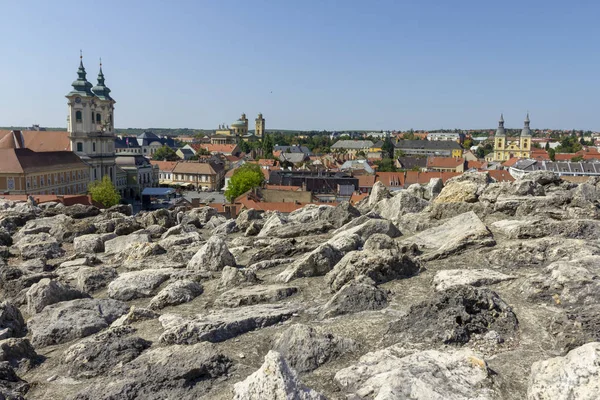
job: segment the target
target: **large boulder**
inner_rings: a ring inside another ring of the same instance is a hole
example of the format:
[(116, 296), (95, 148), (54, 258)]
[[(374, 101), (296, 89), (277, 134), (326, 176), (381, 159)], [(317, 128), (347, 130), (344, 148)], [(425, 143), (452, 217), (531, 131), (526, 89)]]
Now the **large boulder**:
[(236, 266), (236, 260), (229, 250), (224, 240), (219, 236), (212, 236), (196, 253), (188, 263), (187, 266), (189, 269), (201, 271), (217, 271), (221, 270), (226, 266)]
[(287, 298), (298, 292), (297, 287), (291, 287), (279, 285), (258, 285), (245, 288), (237, 288), (229, 290), (223, 293), (216, 299), (214, 304), (217, 306), (230, 308), (257, 304), (262, 303), (267, 303), (276, 302)]
[(8, 400), (25, 400), (25, 394), (30, 390), (30, 385), (18, 376), (9, 362), (0, 362), (0, 398)]
[(42, 258), (49, 259), (61, 257), (65, 252), (61, 247), (59, 242), (53, 237), (49, 233), (38, 233), (24, 236), (15, 243), (14, 247), (16, 247), (20, 253), (22, 258), (26, 260), (29, 259), (33, 259)]
[(6, 301), (0, 303), (0, 339), (23, 336), (27, 333), (27, 328), (20, 310), (14, 305)]
[(264, 225), (260, 231), (257, 235), (257, 237), (267, 237), (272, 236), (276, 237), (276, 232), (284, 225), (288, 223), (288, 220), (279, 213), (278, 212), (274, 212), (266, 218)]
[[(176, 317), (178, 322), (167, 324), (166, 328), (159, 341), (166, 344), (192, 344), (206, 341), (213, 342), (221, 342), (253, 330), (267, 327), (285, 321), (298, 311), (298, 308), (290, 305), (268, 304), (264, 304), (217, 311), (190, 319)], [(163, 314), (160, 321), (164, 319), (169, 320), (168, 315)]]
[(127, 363), (139, 356), (144, 350), (150, 347), (151, 342), (132, 335), (135, 330), (127, 326), (115, 327), (86, 338), (69, 347), (64, 353), (63, 358), (64, 364), (68, 365), (68, 375), (77, 378), (89, 378), (101, 375), (105, 375), (113, 368), (118, 365)]
[(152, 309), (161, 309), (168, 306), (172, 306), (189, 302), (203, 293), (203, 287), (198, 283), (188, 279), (181, 279), (173, 282), (169, 284), (158, 293), (150, 302), (149, 307)]
[(108, 285), (107, 293), (110, 298), (125, 301), (152, 296), (154, 290), (160, 286), (164, 282), (170, 278), (173, 270), (167, 269), (147, 269), (147, 270), (127, 272), (122, 274)]
[(373, 219), (370, 215), (366, 215), (357, 218), (351, 221), (334, 232), (335, 237), (357, 234), (360, 237), (362, 241), (365, 241), (371, 236), (375, 234), (384, 234), (393, 238), (401, 236), (401, 233), (395, 225), (390, 221), (378, 217)]
[(495, 242), (491, 233), (484, 224), (474, 212), (470, 211), (450, 219), (438, 226), (428, 229), (402, 240), (403, 243), (410, 244), (416, 244), (419, 248), (425, 252), (424, 259), (430, 259), (443, 258), (462, 251), (468, 248), (471, 249), (495, 245)]
[(116, 237), (112, 239), (108, 240), (104, 243), (106, 253), (113, 254), (120, 253), (124, 251), (129, 247), (135, 244), (144, 243), (151, 243), (151, 236), (147, 233), (143, 232), (139, 232), (126, 235)]
[(571, 351), (563, 357), (557, 357), (533, 363), (527, 393), (527, 400), (569, 400), (573, 399), (582, 400), (592, 400), (597, 399), (600, 392), (600, 341), (586, 344)]
[(87, 294), (58, 281), (45, 278), (36, 283), (30, 287), (26, 294), (28, 313), (33, 314), (41, 312), (46, 306), (60, 302), (91, 297)]
[(492, 372), (482, 358), (471, 350), (466, 349), (441, 351), (431, 350), (416, 352), (404, 349), (400, 343), (391, 347), (364, 355), (358, 363), (337, 372), (334, 379), (348, 399), (383, 399), (446, 400), (493, 400), (499, 397), (493, 390)]
[(288, 282), (294, 279), (303, 277), (320, 276), (324, 275), (330, 271), (343, 257), (343, 253), (328, 243), (325, 243), (313, 251), (301, 257), (292, 264), (278, 276), (278, 280), (284, 282)]
[(13, 368), (25, 371), (30, 369), (38, 363), (43, 360), (35, 351), (29, 340), (25, 338), (8, 338), (10, 339), (0, 340), (0, 362), (8, 362)]
[(80, 290), (86, 292), (93, 292), (105, 287), (118, 276), (116, 269), (108, 266), (98, 266), (94, 267), (85, 267), (79, 268), (76, 274), (76, 287)]
[(68, 342), (74, 339), (82, 338), (98, 332), (107, 327), (115, 320), (129, 310), (129, 306), (119, 301), (110, 299), (79, 299), (57, 303), (46, 307), (42, 311), (31, 318), (28, 322), (28, 327), (32, 334), (31, 341), (34, 346), (41, 347)]
[(407, 314), (391, 324), (387, 334), (395, 342), (402, 340), (421, 340), (425, 342), (441, 342), (447, 344), (463, 344), (469, 342), (473, 334), (484, 334), (492, 330), (506, 336), (514, 336), (518, 328), (518, 322), (517, 317), (510, 306), (506, 303), (494, 292), (488, 289), (476, 288), (469, 286), (457, 286), (436, 294), (433, 298), (424, 301), (411, 307)]
[(413, 195), (405, 191), (400, 191), (392, 197), (388, 199), (385, 199), (379, 202), (373, 207), (372, 211), (377, 212), (382, 217), (397, 223), (399, 223), (402, 216), (406, 214), (414, 213), (418, 213), (425, 209), (429, 204), (429, 202)]
[(245, 269), (237, 268), (235, 267), (227, 266), (223, 268), (219, 284), (219, 288), (224, 289), (229, 289), (235, 287), (255, 284), (259, 282), (255, 272), (251, 268)]
[(218, 378), (226, 377), (232, 365), (232, 361), (216, 349), (213, 345), (204, 343), (188, 346), (173, 346), (152, 348), (144, 352), (139, 356), (119, 368), (118, 374), (113, 375), (108, 382), (101, 380), (97, 383), (87, 386), (74, 397), (79, 400), (149, 399), (192, 399), (211, 398), (209, 391)]
[(349, 282), (343, 286), (334, 295), (322, 308), (321, 314), (323, 318), (329, 318), (345, 314), (367, 311), (379, 310), (387, 307), (388, 301), (388, 292), (377, 287), (372, 279), (361, 275), (354, 280)]
[(521, 239), (540, 238), (549, 236), (554, 237), (558, 236), (575, 239), (594, 239), (600, 236), (600, 221), (580, 219), (572, 219), (561, 221), (556, 221), (546, 218), (533, 217), (516, 220), (503, 220), (494, 222), (491, 226), (496, 230), (510, 239)]
[(265, 361), (261, 368), (249, 376), (243, 381), (239, 382), (234, 385), (234, 400), (251, 400), (262, 399), (285, 400), (289, 399), (300, 400), (325, 400), (325, 397), (317, 392), (304, 386), (299, 380), (295, 371), (289, 367), (282, 355), (274, 351), (270, 351), (265, 357)]
[(275, 343), (273, 349), (281, 354), (292, 368), (299, 372), (306, 372), (314, 370), (327, 362), (337, 359), (349, 352), (355, 351), (358, 347), (357, 343), (350, 339), (336, 336), (328, 332), (322, 332), (312, 327), (302, 324), (294, 324), (284, 331)]
[(239, 229), (243, 231), (247, 230), (250, 225), (251, 225), (252, 221), (262, 220), (263, 215), (263, 211), (252, 209), (248, 209), (241, 212), (236, 219), (236, 223)]
[(91, 234), (79, 236), (73, 239), (74, 250), (79, 253), (101, 253), (105, 251), (105, 242), (109, 240), (113, 239), (117, 237), (117, 235), (113, 233), (106, 233), (102, 234)]
[[(291, 222), (275, 227), (269, 229), (267, 236), (282, 238), (291, 238), (303, 236), (316, 235), (325, 233), (334, 228), (332, 224), (327, 221), (318, 220), (304, 223), (297, 223)], [(259, 234), (260, 238), (263, 235)]]
[(196, 226), (197, 228), (201, 228), (213, 217), (219, 215), (216, 209), (212, 207), (202, 207), (200, 208), (195, 208), (185, 213), (182, 218), (180, 223), (183, 225), (190, 224)]

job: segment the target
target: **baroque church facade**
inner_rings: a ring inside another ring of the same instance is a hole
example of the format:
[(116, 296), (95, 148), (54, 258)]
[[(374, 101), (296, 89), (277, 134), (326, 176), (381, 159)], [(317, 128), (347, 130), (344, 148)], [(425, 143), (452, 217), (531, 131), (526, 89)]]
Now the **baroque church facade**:
[(248, 134), (249, 122), (244, 112), (239, 119), (235, 121), (229, 126), (224, 124), (220, 125), (211, 138), (211, 144), (234, 144), (239, 143), (242, 141), (253, 141), (257, 139), (261, 140), (263, 138), (265, 131), (265, 120), (262, 114), (260, 112), (255, 120), (255, 134)]
[(68, 107), (67, 128), (71, 151), (78, 155), (82, 160), (90, 166), (90, 181), (101, 180), (104, 176), (108, 176), (112, 182), (116, 181), (117, 175), (115, 158), (114, 113), (115, 100), (110, 95), (110, 90), (106, 85), (101, 63), (95, 87), (86, 78), (86, 71), (80, 54), (80, 64), (77, 73), (78, 77), (72, 84), (72, 90), (66, 95)]
[(503, 115), (501, 115), (494, 139), (494, 151), (486, 156), (486, 161), (491, 161), (504, 162), (514, 157), (523, 158), (529, 158), (531, 154), (532, 137), (530, 127), (530, 121), (528, 113), (524, 122), (524, 126), (519, 137), (507, 137), (505, 132)]

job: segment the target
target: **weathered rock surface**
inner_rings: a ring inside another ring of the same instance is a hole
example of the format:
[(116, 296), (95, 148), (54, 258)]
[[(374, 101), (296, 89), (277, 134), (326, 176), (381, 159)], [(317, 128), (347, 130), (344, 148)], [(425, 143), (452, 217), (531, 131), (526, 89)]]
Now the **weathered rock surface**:
[(105, 374), (118, 365), (127, 363), (139, 356), (144, 350), (150, 347), (151, 342), (132, 335), (135, 331), (132, 327), (122, 327), (110, 328), (107, 330), (86, 338), (71, 346), (65, 351), (63, 361), (68, 367), (68, 375), (77, 378), (89, 378), (103, 374)]
[(268, 285), (264, 286), (255, 286), (243, 288), (237, 288), (229, 290), (221, 294), (215, 301), (215, 305), (221, 307), (227, 307), (231, 308), (279, 301), (289, 297), (297, 292), (299, 288), (279, 285)]
[(447, 344), (463, 344), (469, 342), (473, 334), (484, 334), (491, 330), (495, 331), (505, 336), (515, 336), (518, 328), (518, 322), (517, 317), (510, 306), (503, 301), (496, 293), (488, 289), (476, 288), (469, 286), (457, 286), (438, 293), (431, 299), (411, 307), (407, 314), (391, 324), (387, 334), (393, 337), (409, 337), (414, 340), (440, 342)]
[(46, 307), (28, 321), (28, 327), (32, 334), (31, 343), (35, 346), (40, 347), (67, 342), (74, 339), (86, 337), (107, 327), (120, 316), (126, 313), (130, 307), (119, 301), (108, 299), (78, 299), (54, 304)]
[(268, 305), (254, 305), (231, 310), (218, 311), (200, 316), (194, 319), (182, 319), (177, 323), (170, 325), (160, 337), (160, 342), (167, 344), (190, 344), (207, 341), (212, 342), (221, 342), (255, 329), (263, 328), (287, 320), (298, 311), (298, 307), (287, 305)]
[(0, 362), (8, 362), (13, 368), (21, 370), (28, 370), (43, 360), (35, 351), (29, 340), (25, 338), (8, 338), (10, 339), (0, 340)]
[(236, 266), (236, 261), (222, 237), (216, 236), (212, 236), (198, 251), (189, 262), (187, 266), (189, 269), (201, 271), (217, 271), (221, 270), (226, 266)]
[(336, 382), (348, 398), (363, 399), (371, 398), (375, 399), (458, 400), (476, 399), (481, 400), (492, 400), (498, 398), (492, 387), (491, 372), (482, 358), (470, 350), (452, 350), (446, 351), (428, 350), (414, 353), (405, 349), (399, 344), (388, 348), (367, 354), (355, 365), (338, 371), (335, 376)]
[(29, 313), (33, 314), (41, 312), (46, 306), (60, 302), (83, 298), (89, 298), (88, 294), (80, 291), (55, 280), (46, 279), (41, 280), (30, 287), (26, 294), (27, 302), (27, 306)]
[(161, 309), (168, 306), (171, 306), (189, 302), (198, 296), (202, 294), (203, 290), (202, 286), (198, 283), (187, 279), (178, 280), (169, 284), (156, 295), (150, 302), (149, 308), (154, 309)]
[(357, 343), (353, 340), (336, 336), (328, 332), (322, 332), (312, 327), (302, 324), (294, 324), (284, 331), (275, 343), (273, 349), (283, 356), (290, 366), (299, 372), (306, 372), (311, 371), (330, 361), (337, 359), (344, 355), (345, 353), (355, 351), (358, 347)]
[(24, 395), (29, 391), (30, 385), (18, 376), (9, 362), (0, 362), (0, 398), (8, 400), (21, 400), (25, 399)]
[(76, 277), (76, 286), (79, 290), (90, 293), (105, 287), (113, 280), (117, 278), (118, 274), (115, 268), (104, 266), (98, 266), (96, 267), (87, 267), (79, 268)]
[(238, 268), (229, 266), (225, 266), (222, 271), (220, 280), (219, 284), (219, 288), (230, 288), (239, 286), (250, 285), (258, 283), (259, 281), (254, 270), (250, 268), (246, 269)]
[(285, 400), (289, 399), (300, 400), (325, 400), (325, 397), (317, 392), (304, 386), (299, 380), (295, 371), (289, 367), (284, 358), (278, 353), (274, 351), (270, 351), (265, 357), (265, 361), (261, 368), (251, 375), (245, 380), (234, 385), (234, 400), (247, 400), (262, 399)]
[(20, 310), (14, 305), (6, 301), (5, 301), (0, 304), (0, 339), (15, 337), (19, 337), (25, 335), (27, 331), (27, 328)]
[(340, 315), (370, 310), (378, 310), (387, 307), (388, 292), (377, 287), (372, 279), (361, 275), (354, 280), (349, 282), (340, 288), (340, 289), (323, 307), (321, 314), (324, 318), (330, 318)]
[(143, 232), (125, 235), (119, 236), (104, 242), (105, 252), (114, 254), (122, 252), (132, 245), (142, 243), (151, 243), (151, 239), (150, 234)]
[(479, 287), (480, 286), (485, 286), (509, 280), (515, 279), (515, 276), (508, 275), (489, 269), (455, 269), (453, 270), (445, 270), (437, 272), (433, 279), (433, 283), (436, 291), (443, 291), (453, 286), (466, 285)]
[(127, 272), (120, 275), (108, 285), (108, 289), (107, 293), (110, 298), (119, 300), (126, 301), (138, 298), (148, 297), (152, 296), (153, 292), (157, 288), (171, 276), (172, 271), (168, 269), (147, 269), (147, 270)]
[(559, 400), (566, 400), (575, 399), (588, 400), (597, 399), (600, 392), (600, 342), (592, 342), (570, 351), (565, 357), (557, 357), (542, 361), (535, 362), (531, 368), (531, 375), (526, 399), (533, 400), (544, 400), (548, 399)]
[(83, 253), (100, 253), (105, 251), (105, 242), (109, 240), (113, 239), (117, 237), (117, 235), (113, 233), (104, 233), (102, 234), (89, 234), (76, 237), (73, 241), (74, 248), (76, 252)]
[(203, 343), (189, 346), (170, 346), (149, 349), (136, 358), (124, 365), (109, 383), (99, 383), (90, 386), (78, 393), (73, 399), (88, 400), (131, 399), (189, 399), (210, 398), (209, 392), (216, 379), (225, 376), (232, 366), (232, 361), (226, 356), (218, 351), (210, 344)]
[(315, 276), (321, 276), (332, 270), (333, 267), (341, 260), (343, 253), (326, 242), (310, 253), (300, 258), (292, 264), (284, 271), (279, 275), (278, 279), (283, 282), (288, 282), (295, 278)]

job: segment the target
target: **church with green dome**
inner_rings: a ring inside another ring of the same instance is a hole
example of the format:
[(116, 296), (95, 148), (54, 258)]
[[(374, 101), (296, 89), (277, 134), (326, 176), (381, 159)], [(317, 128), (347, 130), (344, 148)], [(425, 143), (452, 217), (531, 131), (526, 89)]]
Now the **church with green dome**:
[(238, 143), (242, 141), (253, 141), (259, 139), (261, 139), (264, 133), (265, 120), (260, 112), (255, 121), (256, 125), (255, 134), (248, 133), (248, 120), (245, 113), (243, 113), (240, 118), (233, 122), (231, 125), (221, 124), (215, 132), (215, 133), (211, 138), (211, 144), (229, 144)]

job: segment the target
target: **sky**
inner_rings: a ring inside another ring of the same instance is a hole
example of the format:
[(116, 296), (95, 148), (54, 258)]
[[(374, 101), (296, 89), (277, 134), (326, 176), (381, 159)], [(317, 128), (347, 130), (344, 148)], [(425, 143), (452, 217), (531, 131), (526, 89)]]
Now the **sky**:
[(76, 74), (81, 48), (89, 82), (95, 84), (100, 56), (106, 80), (115, 100), (115, 124), (117, 128), (181, 128), (214, 129), (221, 123), (230, 124), (246, 112), (252, 130), (255, 116), (262, 111), (268, 129), (329, 130), (481, 129), (495, 127), (502, 111), (507, 128), (521, 128), (526, 113), (530, 111), (532, 128), (600, 130), (600, 24), (596, 21), (600, 11), (600, 1), (509, 0), (503, 1), (440, 0), (388, 1), (320, 0), (284, 1), (122, 0), (88, 1), (0, 0), (0, 53), (0, 126), (29, 126), (35, 123), (50, 127), (66, 127), (67, 106), (65, 97)]

